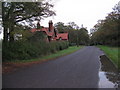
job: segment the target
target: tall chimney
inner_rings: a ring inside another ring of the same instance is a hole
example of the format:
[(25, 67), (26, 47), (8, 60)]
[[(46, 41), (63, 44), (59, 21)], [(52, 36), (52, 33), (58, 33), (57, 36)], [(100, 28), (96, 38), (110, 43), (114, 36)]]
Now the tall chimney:
[(37, 29), (40, 29), (41, 26), (40, 25), (39, 20), (37, 23)]
[(49, 31), (52, 31), (53, 29), (53, 23), (51, 19), (49, 22)]

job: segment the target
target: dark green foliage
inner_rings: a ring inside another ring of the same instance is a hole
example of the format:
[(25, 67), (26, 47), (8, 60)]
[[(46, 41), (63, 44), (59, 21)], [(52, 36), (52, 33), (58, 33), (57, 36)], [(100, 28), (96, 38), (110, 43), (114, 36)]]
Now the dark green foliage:
[[(45, 55), (46, 55), (57, 52), (57, 51), (62, 50), (68, 48), (69, 44), (68, 46), (68, 42), (63, 41), (59, 41), (47, 42), (46, 40), (46, 36), (45, 32), (34, 32), (36, 33), (32, 33), (29, 35), (30, 36), (25, 39), (27, 40), (23, 40), (23, 39), (12, 42), (3, 42), (2, 53), (3, 56), (2, 57), (3, 59), (1, 60), (6, 61), (21, 60), (27, 60), (41, 57)], [(24, 35), (23, 36), (24, 38)]]
[(10, 43), (12, 42), (5, 42), (7, 43), (3, 42), (2, 56), (3, 54), (2, 59), (4, 61), (19, 60), (26, 60), (36, 58), (38, 58), (44, 55), (49, 55), (47, 54), (58, 52), (56, 51), (62, 50), (68, 48), (68, 42), (63, 41), (57, 42), (52, 42), (48, 43), (44, 41), (36, 42), (27, 42), (18, 41), (14, 42)]
[(86, 28), (82, 28), (77, 31), (78, 33), (77, 32), (78, 36), (78, 44), (81, 45), (88, 45), (89, 43), (89, 37), (88, 32)]
[(119, 40), (120, 36), (120, 29), (119, 31), (120, 25), (120, 13), (117, 7), (118, 7), (117, 4), (115, 9), (114, 7), (114, 11), (108, 14), (108, 16), (104, 19), (106, 20), (99, 20), (99, 22), (94, 26), (94, 30), (97, 32), (94, 32), (91, 38), (91, 44), (94, 45), (99, 45), (97, 44), (102, 45), (116, 46), (120, 46), (120, 38)]
[(39, 42), (44, 40), (46, 36), (45, 32), (38, 32), (40, 31), (33, 33), (33, 36), (32, 34), (30, 38), (29, 36), (29, 41), (32, 42)]
[(70, 30), (69, 33), (69, 39), (70, 45), (88, 45), (89, 43), (89, 38), (88, 31), (84, 28), (80, 28), (82, 29), (74, 30)]
[[(10, 34), (15, 30), (15, 25), (18, 25), (20, 21), (22, 24), (24, 20), (26, 22), (28, 22), (26, 23), (32, 26), (34, 21), (38, 20), (42, 20), (40, 19), (43, 18), (49, 17), (56, 14), (55, 13), (53, 10), (50, 9), (54, 6), (53, 5), (47, 2), (44, 2), (44, 0), (40, 2), (2, 2), (2, 19), (4, 31), (4, 39), (3, 39), (5, 42), (8, 41), (8, 36), (9, 38), (10, 36), (9, 41), (13, 41), (13, 35)], [(9, 29), (9, 35), (7, 31), (7, 30)]]
[(65, 31), (65, 27), (64, 23), (60, 22), (59, 22), (55, 24), (55, 29), (56, 27), (59, 33), (63, 33), (67, 31)]
[(74, 23), (76, 22), (69, 22), (68, 25), (64, 25), (64, 23), (60, 22), (59, 22), (55, 24), (56, 29), (57, 27), (58, 32), (63, 33), (68, 32), (69, 42), (70, 45), (88, 45), (89, 43), (89, 37), (87, 29), (83, 27), (82, 28), (78, 28), (80, 27), (76, 24)]

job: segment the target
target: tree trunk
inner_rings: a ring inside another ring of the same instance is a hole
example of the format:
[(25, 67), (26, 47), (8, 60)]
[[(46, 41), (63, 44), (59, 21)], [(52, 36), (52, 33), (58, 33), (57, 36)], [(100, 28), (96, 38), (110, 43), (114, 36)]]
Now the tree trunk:
[(4, 27), (4, 32), (3, 32), (4, 34), (3, 38), (3, 42), (8, 42), (8, 31), (6, 27)]
[(14, 40), (14, 35), (11, 35), (11, 32), (9, 36), (10, 37), (9, 40), (11, 42), (15, 41)]
[(9, 37), (9, 41), (12, 42), (14, 41), (14, 35), (12, 33), (14, 30), (14, 22), (11, 21), (10, 28)]

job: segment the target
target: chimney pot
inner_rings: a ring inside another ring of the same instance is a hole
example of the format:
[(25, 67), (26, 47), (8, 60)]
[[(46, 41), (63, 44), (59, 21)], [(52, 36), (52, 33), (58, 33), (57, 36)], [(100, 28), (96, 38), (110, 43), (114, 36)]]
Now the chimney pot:
[(49, 31), (52, 31), (53, 29), (53, 23), (51, 19), (49, 22)]

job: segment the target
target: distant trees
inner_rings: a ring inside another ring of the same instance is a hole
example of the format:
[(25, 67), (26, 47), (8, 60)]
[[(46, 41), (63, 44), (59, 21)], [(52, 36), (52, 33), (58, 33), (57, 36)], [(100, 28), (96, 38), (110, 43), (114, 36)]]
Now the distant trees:
[(120, 9), (118, 3), (114, 8), (112, 12), (108, 14), (108, 16), (104, 19), (106, 20), (99, 20), (98, 22), (94, 27), (95, 30), (93, 30), (97, 32), (94, 32), (91, 38), (92, 45), (93, 44), (98, 44), (107, 45), (116, 46), (120, 46), (119, 44), (120, 42), (120, 38), (119, 40), (120, 36), (120, 29), (119, 31), (120, 25)]
[(64, 33), (65, 31), (65, 26), (63, 22), (59, 22), (54, 25), (55, 27), (55, 29), (56, 27), (58, 31), (59, 29), (59, 33)]
[(45, 18), (50, 16), (55, 15), (54, 11), (50, 9), (54, 6), (53, 5), (48, 3), (49, 2), (2, 2), (2, 19), (4, 30), (4, 41), (8, 41), (8, 37), (10, 40), (11, 41), (13, 41), (13, 35), (11, 33), (15, 30), (15, 26), (19, 25), (18, 24), (27, 22), (27, 24), (32, 25), (32, 22), (36, 20), (40, 20), (41, 18)]
[(77, 24), (74, 23), (76, 22), (70, 22), (66, 25), (63, 24), (65, 23), (59, 22), (55, 24), (56, 29), (57, 27), (58, 32), (62, 33), (67, 32), (69, 33), (69, 41), (70, 45), (88, 45), (89, 41), (89, 37), (87, 29), (83, 27), (84, 28), (80, 28)]
[(88, 32), (86, 28), (82, 28), (78, 30), (78, 43), (81, 45), (88, 45), (90, 40), (89, 37)]

